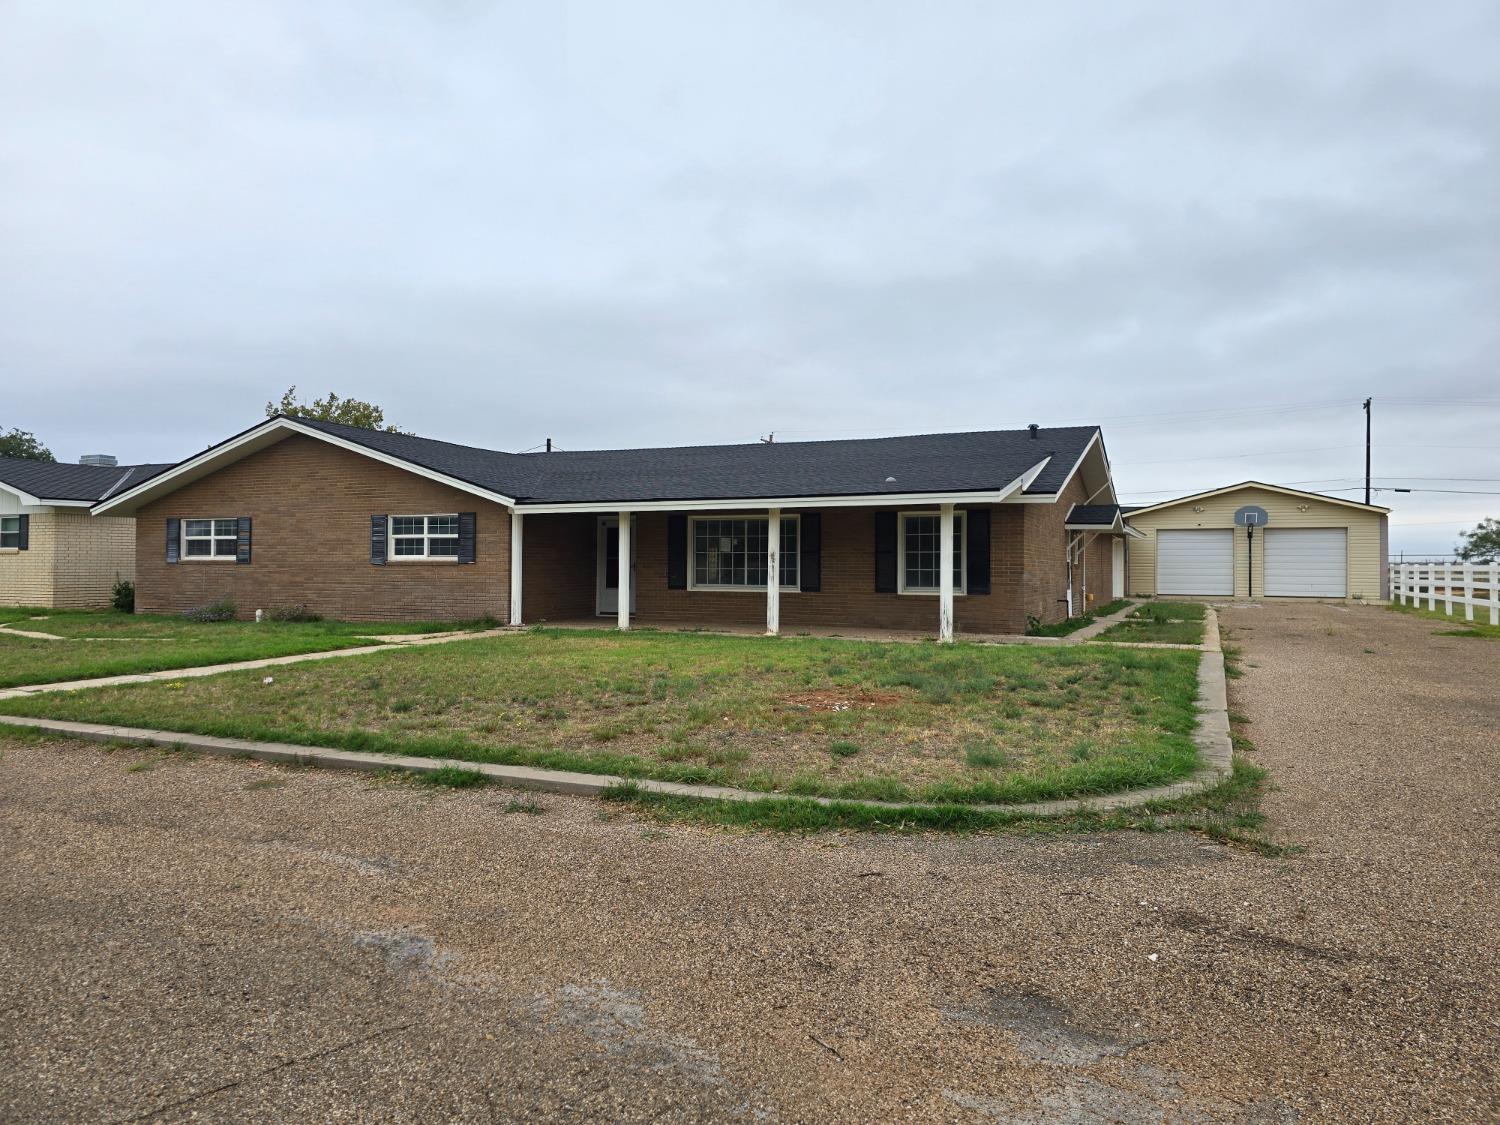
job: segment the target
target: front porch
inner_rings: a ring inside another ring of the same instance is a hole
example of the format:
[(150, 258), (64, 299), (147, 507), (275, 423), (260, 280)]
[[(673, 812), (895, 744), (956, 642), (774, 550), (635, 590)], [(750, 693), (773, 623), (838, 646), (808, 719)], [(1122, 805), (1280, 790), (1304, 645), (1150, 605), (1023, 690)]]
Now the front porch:
[[(606, 622), (625, 630), (640, 625), (672, 630), (951, 641), (958, 635), (987, 639), (1019, 636), (1031, 620), (1047, 623), (1063, 619), (1073, 605), (1088, 606), (1088, 569), (1073, 559), (1068, 534), (1048, 518), (1056, 506), (940, 503), (897, 507), (849, 504), (833, 507), (527, 513), (524, 508), (512, 520), (511, 624), (598, 628)], [(1109, 579), (1106, 553), (1091, 573)], [(1101, 587), (1099, 605), (1113, 596)], [(1076, 589), (1068, 597), (1070, 570)]]

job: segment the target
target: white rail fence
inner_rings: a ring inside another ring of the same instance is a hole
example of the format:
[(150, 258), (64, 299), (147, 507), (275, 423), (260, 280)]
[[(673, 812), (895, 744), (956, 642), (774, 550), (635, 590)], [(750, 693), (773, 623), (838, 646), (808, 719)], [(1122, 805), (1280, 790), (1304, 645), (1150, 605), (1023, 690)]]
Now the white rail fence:
[(1488, 609), (1488, 620), (1491, 625), (1500, 625), (1500, 564), (1393, 564), (1390, 568), (1391, 597), (1401, 605), (1411, 604), (1435, 611), (1440, 602), (1449, 616), (1453, 615), (1455, 605), (1463, 608), (1465, 620), (1474, 621), (1476, 607)]

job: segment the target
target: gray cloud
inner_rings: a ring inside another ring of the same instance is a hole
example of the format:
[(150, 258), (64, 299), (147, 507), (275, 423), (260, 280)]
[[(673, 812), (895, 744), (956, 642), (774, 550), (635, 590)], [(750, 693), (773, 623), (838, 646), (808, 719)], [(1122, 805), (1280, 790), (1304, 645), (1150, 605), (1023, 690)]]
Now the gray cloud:
[[(231, 15), (199, 5), (11, 5), (0, 58), (0, 370), (7, 391), (1, 423), (36, 430), (65, 457), (100, 448), (141, 460), (184, 455), (249, 423), (287, 384), (371, 398), (418, 432), (506, 448), (744, 440), (1102, 420), (1123, 490), (1143, 499), (1249, 477), (1343, 489), (1362, 473), (1362, 397), (1377, 398), (1377, 474), (1463, 479), (1411, 484), (1496, 492), (1500, 267), (1500, 87), (1493, 74), (1500, 30), (1493, 4), (1264, 4), (1246, 12), (1150, 3), (1030, 10), (825, 3), (780, 12), (675, 3), (502, 7), (392, 3), (266, 4)], [(1385, 493), (1397, 506), (1397, 548), (1446, 549), (1457, 524), (1500, 509), (1500, 497)]]

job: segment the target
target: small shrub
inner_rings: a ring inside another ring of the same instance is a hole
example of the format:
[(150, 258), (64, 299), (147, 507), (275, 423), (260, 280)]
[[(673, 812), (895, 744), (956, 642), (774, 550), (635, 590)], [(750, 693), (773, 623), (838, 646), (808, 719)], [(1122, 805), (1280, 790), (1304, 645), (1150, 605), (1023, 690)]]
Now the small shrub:
[(115, 610), (126, 613), (133, 613), (135, 604), (135, 588), (133, 582), (117, 578), (112, 587), (111, 602)]
[(311, 623), (323, 620), (322, 616), (311, 611), (304, 602), (291, 605), (271, 608), (266, 615), (267, 619), (278, 622), (299, 623)]
[(226, 597), (206, 605), (187, 610), (182, 615), (184, 619), (197, 623), (206, 623), (223, 622), (233, 620), (237, 614), (237, 607), (234, 601)]

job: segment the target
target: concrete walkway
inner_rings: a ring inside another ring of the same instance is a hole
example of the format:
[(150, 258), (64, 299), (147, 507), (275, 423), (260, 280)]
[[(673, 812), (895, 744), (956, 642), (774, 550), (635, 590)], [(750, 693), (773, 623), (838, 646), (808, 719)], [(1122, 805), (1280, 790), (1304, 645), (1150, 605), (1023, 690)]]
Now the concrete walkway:
[[(647, 792), (710, 800), (751, 801), (784, 796), (741, 789), (467, 761), (349, 751), (310, 746), (217, 737), (160, 730), (18, 716), (0, 715), (0, 723), (52, 732), (86, 740), (180, 747), (201, 753), (315, 767), (373, 772), (399, 770), (422, 775), (455, 769), (477, 772), (493, 782), (518, 788), (581, 795), (597, 795), (629, 783)], [(1016, 804), (967, 806), (983, 812), (1048, 817), (1137, 807), (1152, 801), (1176, 799), (1206, 791), (1228, 778), (1232, 765), (1224, 668), (1214, 610), (1208, 610), (1204, 642), (1213, 644), (1201, 654), (1199, 664), (1199, 717), (1194, 739), (1199, 751), (1201, 766), (1190, 776), (1173, 784), (1091, 797)], [(854, 805), (893, 811), (913, 807), (915, 802), (806, 798), (824, 805)], [(185, 670), (192, 675), (205, 675), (233, 668), (268, 667), (309, 657), (286, 657), (213, 668)], [(129, 683), (181, 678), (183, 673), (163, 673), (113, 678), (113, 682)], [(105, 681), (85, 681), (72, 685), (46, 685), (54, 690), (75, 690)], [(381, 651), (381, 647), (311, 655), (324, 658), (359, 651)], [(0, 696), (29, 694), (26, 688)], [(424, 643), (442, 643), (440, 637)]]
[(273, 667), (303, 662), (361, 655), (390, 650), (394, 647), (418, 647), (511, 634), (516, 631), (508, 626), (475, 632), (451, 632), (401, 635), (401, 638), (368, 645), (235, 662), (32, 685), (21, 685), (0, 690), (0, 700), (17, 697), (84, 690), (94, 688), (216, 675), (220, 673)]

